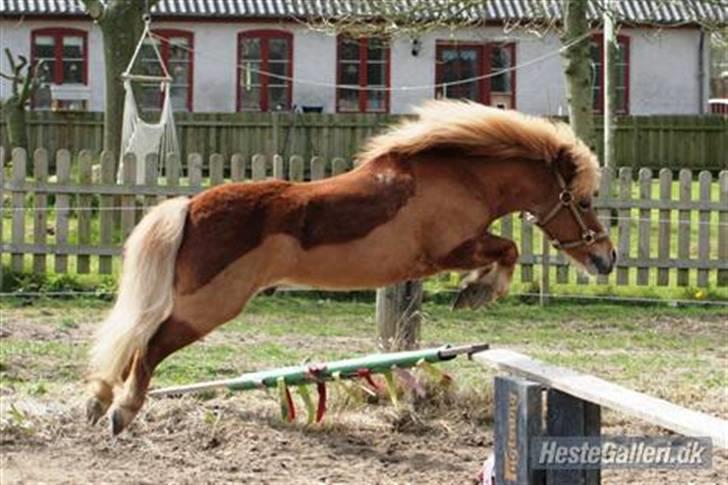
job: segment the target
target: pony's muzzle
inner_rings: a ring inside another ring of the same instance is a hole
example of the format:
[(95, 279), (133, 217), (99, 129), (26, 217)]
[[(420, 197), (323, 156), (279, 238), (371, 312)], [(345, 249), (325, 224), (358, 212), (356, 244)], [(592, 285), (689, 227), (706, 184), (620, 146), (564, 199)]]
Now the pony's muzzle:
[(615, 249), (611, 249), (608, 255), (603, 255), (592, 253), (589, 255), (590, 261), (595, 268), (596, 268), (598, 273), (604, 275), (611, 273), (615, 265), (617, 258), (617, 254)]

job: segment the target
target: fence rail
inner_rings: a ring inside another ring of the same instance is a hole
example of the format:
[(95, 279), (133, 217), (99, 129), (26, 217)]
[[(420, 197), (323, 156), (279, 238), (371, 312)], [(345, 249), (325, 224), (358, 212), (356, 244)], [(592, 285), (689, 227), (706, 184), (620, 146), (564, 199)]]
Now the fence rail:
[[(140, 165), (132, 154), (126, 155), (122, 183), (115, 182), (115, 157), (107, 151), (95, 158), (90, 151), (83, 150), (73, 157), (69, 150), (59, 150), (52, 156), (46, 149), (36, 149), (30, 160), (24, 149), (15, 149), (12, 154), (12, 161), (0, 170), (0, 195), (3, 213), (0, 217), (0, 259), (14, 271), (111, 274), (117, 266), (122, 242), (146, 210), (165, 197), (194, 194), (206, 188), (230, 181), (260, 180), (270, 177), (299, 181), (320, 179), (342, 173), (352, 168), (351, 163), (341, 157), (328, 160), (320, 156), (309, 159), (296, 155), (290, 157), (235, 154), (228, 158), (213, 153), (208, 160), (209, 170), (203, 171), (203, 157), (192, 153), (183, 165), (177, 155), (168, 157), (163, 178), (158, 176), (157, 157), (151, 154)], [(494, 225), (494, 232), (517, 241), (521, 250), (517, 280), (543, 286), (567, 283), (629, 285), (728, 286), (728, 170), (721, 171), (716, 178), (710, 171), (693, 172), (683, 168), (675, 179), (672, 170), (664, 169), (657, 174), (648, 169), (621, 168), (618, 172), (605, 171), (595, 206), (620, 253), (617, 269), (610, 277), (600, 276), (593, 282), (575, 273), (561, 253), (553, 254), (540, 233), (527, 221), (512, 215), (503, 218)], [(144, 184), (137, 183), (137, 168), (145, 173)]]
[[(219, 153), (227, 158), (236, 153), (249, 157), (260, 152), (269, 157), (278, 152), (287, 158), (293, 154), (299, 154), (308, 159), (316, 155), (330, 159), (338, 155), (351, 160), (367, 138), (404, 117), (400, 115), (378, 114), (211, 113), (177, 113), (175, 116), (182, 159), (186, 159), (190, 153), (200, 153), (206, 161), (212, 153)], [(660, 116), (623, 116), (617, 118), (615, 140), (617, 165), (635, 168), (685, 168), (716, 171), (728, 168), (728, 117), (716, 116)], [(39, 111), (28, 113), (29, 151), (41, 147), (53, 152), (62, 148), (76, 152), (85, 147), (103, 147), (103, 113), (89, 112), (61, 112)], [(601, 130), (603, 118), (595, 117), (599, 156), (603, 153)], [(4, 125), (0, 118), (0, 145), (4, 144)]]

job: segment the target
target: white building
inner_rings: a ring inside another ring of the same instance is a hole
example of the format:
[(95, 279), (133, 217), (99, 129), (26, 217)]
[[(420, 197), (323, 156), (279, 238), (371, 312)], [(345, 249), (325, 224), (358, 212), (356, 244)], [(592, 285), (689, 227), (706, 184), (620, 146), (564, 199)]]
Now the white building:
[[(219, 112), (288, 110), (295, 106), (320, 108), (327, 112), (375, 112), (406, 113), (422, 101), (437, 96), (460, 97), (538, 114), (562, 114), (566, 113), (565, 84), (558, 36), (549, 33), (542, 38), (517, 30), (505, 33), (504, 23), (531, 17), (540, 0), (489, 0), (477, 14), (486, 26), (429, 32), (417, 39), (399, 38), (384, 46), (367, 39), (351, 41), (310, 30), (299, 20), (365, 4), (368, 0), (284, 0), (161, 0), (154, 11), (154, 31), (163, 38), (161, 52), (175, 80), (172, 90), (176, 111)], [(617, 73), (618, 111), (630, 114), (696, 114), (706, 112), (710, 69), (708, 39), (689, 13), (666, 2), (624, 0), (618, 3), (621, 12), (620, 51)], [(80, 0), (0, 0), (0, 47), (33, 58), (43, 58), (42, 72), (46, 83), (33, 99), (36, 109), (80, 109), (104, 111), (104, 61), (101, 31), (84, 13)], [(593, 34), (594, 86), (597, 111), (602, 106), (599, 91), (602, 82), (599, 33)], [(720, 23), (728, 23), (728, 7), (711, 4), (700, 14)], [(145, 91), (143, 105), (154, 106), (159, 103), (158, 89), (152, 86)], [(9, 80), (0, 81), (0, 99), (10, 95)], [(0, 61), (0, 73), (10, 71), (4, 55)], [(138, 67), (139, 71), (156, 67), (149, 62)]]

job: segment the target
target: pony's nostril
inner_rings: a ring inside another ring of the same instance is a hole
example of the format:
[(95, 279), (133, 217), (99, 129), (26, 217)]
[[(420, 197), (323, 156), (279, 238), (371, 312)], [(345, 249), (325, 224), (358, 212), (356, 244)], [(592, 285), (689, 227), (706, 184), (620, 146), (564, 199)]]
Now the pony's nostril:
[(611, 253), (611, 259), (612, 263), (615, 263), (617, 259), (617, 253), (615, 249), (612, 249), (610, 255)]

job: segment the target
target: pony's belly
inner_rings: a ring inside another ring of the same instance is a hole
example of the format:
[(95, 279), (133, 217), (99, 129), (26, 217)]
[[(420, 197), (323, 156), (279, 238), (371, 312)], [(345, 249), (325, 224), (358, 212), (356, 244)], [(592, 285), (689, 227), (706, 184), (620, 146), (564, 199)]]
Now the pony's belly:
[(434, 272), (417, 250), (405, 241), (401, 241), (401, 244), (385, 247), (368, 246), (363, 244), (359, 247), (347, 245), (333, 246), (306, 251), (301, 256), (298, 264), (290, 275), (284, 278), (284, 283), (337, 290), (361, 289), (383, 287), (394, 283), (427, 275)]

